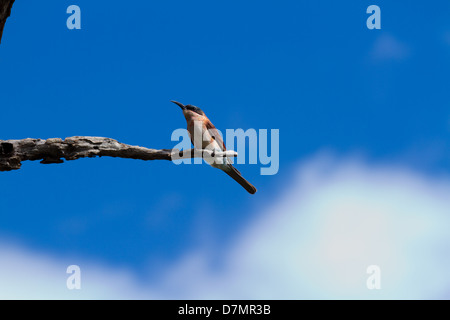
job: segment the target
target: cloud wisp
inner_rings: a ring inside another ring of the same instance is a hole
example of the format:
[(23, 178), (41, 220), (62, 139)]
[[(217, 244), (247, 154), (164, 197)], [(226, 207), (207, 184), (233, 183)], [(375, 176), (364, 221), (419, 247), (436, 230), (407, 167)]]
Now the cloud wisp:
[(383, 33), (377, 37), (370, 52), (370, 57), (372, 61), (380, 62), (387, 61), (400, 61), (405, 59), (409, 57), (411, 52), (410, 48), (406, 45), (393, 36), (389, 34)]

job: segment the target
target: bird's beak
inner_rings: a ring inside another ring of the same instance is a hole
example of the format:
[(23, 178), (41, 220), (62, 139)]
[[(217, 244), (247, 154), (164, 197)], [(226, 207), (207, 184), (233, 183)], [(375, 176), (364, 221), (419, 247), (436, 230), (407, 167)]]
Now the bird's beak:
[(177, 105), (183, 110), (185, 110), (185, 106), (179, 102), (171, 100), (171, 102), (175, 103)]

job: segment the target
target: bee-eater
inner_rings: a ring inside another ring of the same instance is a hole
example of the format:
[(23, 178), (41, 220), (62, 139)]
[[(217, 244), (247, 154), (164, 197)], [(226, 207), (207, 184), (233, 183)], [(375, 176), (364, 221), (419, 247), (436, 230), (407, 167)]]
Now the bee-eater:
[[(223, 141), (218, 131), (201, 109), (192, 105), (184, 105), (176, 101), (171, 101), (179, 106), (182, 110), (187, 122), (187, 129), (190, 135), (191, 141), (196, 149), (211, 149), (219, 151), (225, 151), (226, 149)], [(220, 169), (230, 176), (249, 192), (249, 193), (254, 194), (257, 190), (252, 184), (242, 177), (241, 173), (233, 166), (230, 159), (224, 156), (220, 161), (207, 161), (212, 167)], [(200, 143), (201, 141), (201, 145), (195, 145)], [(194, 137), (200, 137), (197, 139)]]

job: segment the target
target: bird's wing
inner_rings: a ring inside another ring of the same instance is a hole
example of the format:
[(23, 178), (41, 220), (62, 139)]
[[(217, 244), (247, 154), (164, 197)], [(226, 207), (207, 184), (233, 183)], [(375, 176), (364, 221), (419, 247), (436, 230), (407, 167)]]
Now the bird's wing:
[(210, 134), (218, 144), (220, 146), (224, 149), (221, 150), (225, 151), (226, 149), (225, 145), (223, 141), (222, 137), (219, 132), (211, 122), (209, 119), (206, 119), (206, 122), (205, 122), (207, 130), (208, 130)]

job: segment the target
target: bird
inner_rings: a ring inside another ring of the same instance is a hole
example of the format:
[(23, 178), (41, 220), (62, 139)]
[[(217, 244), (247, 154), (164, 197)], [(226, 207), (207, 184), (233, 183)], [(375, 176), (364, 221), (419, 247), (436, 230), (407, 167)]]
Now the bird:
[[(171, 100), (171, 102), (179, 106), (182, 110), (187, 123), (187, 129), (190, 135), (191, 141), (195, 148), (200, 149), (211, 149), (218, 151), (226, 151), (225, 145), (221, 136), (216, 128), (205, 114), (200, 108), (190, 104), (186, 105), (176, 101)], [(257, 190), (250, 182), (246, 180), (238, 170), (232, 165), (231, 161), (228, 157), (224, 157), (219, 164), (215, 161), (207, 161), (212, 167), (217, 168), (223, 171), (237, 182), (251, 194), (255, 194)], [(201, 145), (195, 145), (198, 143), (194, 137), (200, 137)]]

